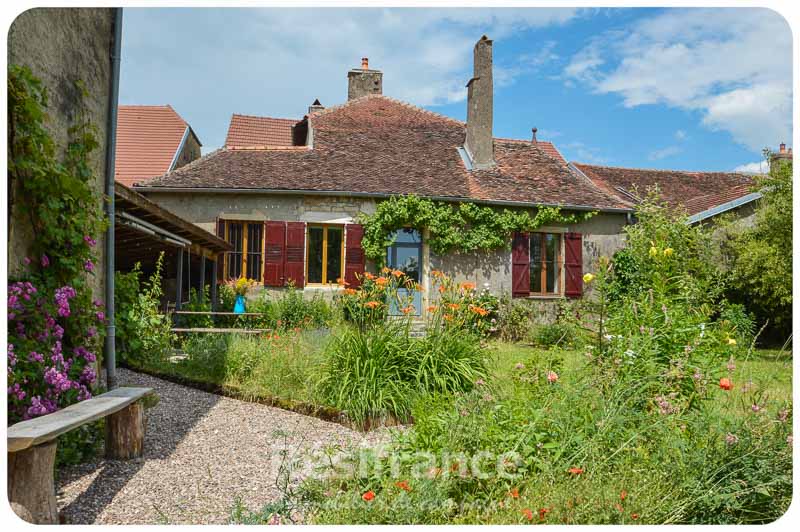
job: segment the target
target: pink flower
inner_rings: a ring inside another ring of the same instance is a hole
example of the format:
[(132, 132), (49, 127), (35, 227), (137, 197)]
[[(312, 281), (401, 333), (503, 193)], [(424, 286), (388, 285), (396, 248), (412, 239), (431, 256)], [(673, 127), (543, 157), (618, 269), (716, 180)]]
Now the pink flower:
[(32, 261), (31, 260), (29, 257), (24, 257), (23, 262), (26, 266), (31, 264)]
[(104, 312), (100, 311), (96, 313), (96, 317), (98, 321), (102, 322), (105, 320), (105, 316)]
[(725, 438), (727, 444), (731, 446), (737, 444), (739, 440), (739, 438), (735, 435), (731, 433), (728, 433)]
[(554, 383), (558, 381), (559, 377), (557, 373), (553, 371), (548, 371), (547, 375), (547, 379), (549, 383)]
[(515, 365), (515, 369), (520, 370), (524, 369), (525, 367), (525, 365), (521, 362), (519, 362)]
[(41, 263), (42, 267), (47, 267), (50, 265), (50, 261), (48, 256), (45, 254), (44, 253), (41, 257)]
[(96, 240), (91, 237), (92, 236), (87, 235), (85, 237), (84, 235), (84, 240), (90, 247), (94, 247), (96, 244)]
[(84, 264), (84, 269), (88, 272), (93, 272), (94, 268), (94, 265), (91, 260), (86, 260)]

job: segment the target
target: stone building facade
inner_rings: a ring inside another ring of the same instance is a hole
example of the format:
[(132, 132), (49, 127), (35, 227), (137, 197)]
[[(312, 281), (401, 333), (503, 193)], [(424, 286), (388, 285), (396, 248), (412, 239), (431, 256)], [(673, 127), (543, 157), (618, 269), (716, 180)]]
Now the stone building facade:
[[(89, 119), (97, 128), (98, 149), (92, 154), (91, 163), (94, 174), (93, 186), (99, 193), (103, 194), (106, 171), (106, 148), (109, 107), (109, 90), (112, 73), (111, 63), (114, 29), (114, 10), (103, 8), (68, 9), (64, 8), (34, 8), (20, 14), (11, 25), (8, 35), (8, 64), (27, 65), (48, 90), (49, 101), (47, 126), (57, 146), (66, 147), (68, 140), (68, 129), (73, 123), (80, 98), (76, 82), (81, 81), (88, 93), (82, 100)], [(30, 225), (21, 220), (20, 203), (24, 201), (15, 190), (9, 190), (11, 209), (8, 232), (8, 272), (10, 277), (20, 271), (24, 257), (28, 254), (33, 237)], [(96, 248), (98, 259), (92, 282), (96, 294), (102, 290), (104, 277), (105, 249), (104, 235), (99, 238)]]

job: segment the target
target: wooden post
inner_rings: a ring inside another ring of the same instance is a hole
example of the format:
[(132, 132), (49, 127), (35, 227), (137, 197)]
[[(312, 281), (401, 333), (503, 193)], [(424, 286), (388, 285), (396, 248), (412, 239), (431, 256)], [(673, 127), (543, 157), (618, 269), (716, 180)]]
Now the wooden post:
[(110, 459), (125, 460), (142, 456), (144, 447), (144, 407), (142, 401), (137, 401), (117, 412), (108, 416), (106, 420), (106, 456)]
[(212, 311), (217, 311), (218, 305), (218, 260), (214, 260), (212, 263), (212, 271), (211, 292), (210, 294), (212, 307)]
[[(39, 524), (58, 524), (58, 514), (54, 483), (54, 473), (56, 450), (56, 440), (47, 443), (31, 447), (21, 451), (8, 453), (8, 498), (18, 516), (26, 519), (30, 518), (32, 523)], [(17, 511), (17, 505), (21, 506), (23, 510)]]
[(175, 309), (180, 310), (182, 306), (183, 273), (184, 251), (183, 247), (178, 249), (177, 269), (176, 276), (176, 300)]
[(204, 303), (205, 301), (205, 296), (206, 274), (206, 258), (205, 254), (201, 252), (200, 275), (200, 301)]

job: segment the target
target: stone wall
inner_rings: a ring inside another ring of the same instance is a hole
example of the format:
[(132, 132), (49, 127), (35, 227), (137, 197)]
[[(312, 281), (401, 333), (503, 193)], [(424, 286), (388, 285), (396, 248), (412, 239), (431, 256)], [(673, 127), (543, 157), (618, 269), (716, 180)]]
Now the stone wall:
[[(97, 8), (36, 8), (21, 13), (12, 24), (8, 34), (8, 64), (27, 65), (48, 90), (49, 102), (47, 126), (57, 146), (65, 147), (68, 141), (68, 129), (72, 123), (80, 95), (74, 82), (81, 80), (89, 94), (83, 99), (90, 119), (97, 128), (99, 146), (92, 155), (95, 189), (102, 193), (104, 189), (106, 137), (111, 66), (110, 57), (113, 38), (113, 9)], [(23, 258), (28, 254), (33, 237), (29, 224), (20, 221), (19, 203), (22, 199), (15, 193), (8, 236), (8, 269), (10, 277), (21, 270)], [(98, 260), (93, 286), (97, 294), (102, 289), (104, 276), (104, 236), (100, 237), (97, 248)]]

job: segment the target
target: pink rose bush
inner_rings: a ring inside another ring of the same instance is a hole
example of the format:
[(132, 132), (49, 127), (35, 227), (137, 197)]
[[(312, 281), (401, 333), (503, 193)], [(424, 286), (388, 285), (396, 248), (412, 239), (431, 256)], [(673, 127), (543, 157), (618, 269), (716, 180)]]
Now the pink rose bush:
[(41, 288), (29, 281), (18, 281), (10, 284), (8, 291), (7, 397), (10, 423), (47, 414), (73, 403), (90, 398), (97, 379), (96, 362), (101, 343), (98, 332), (105, 317), (98, 307), (92, 304), (89, 288), (77, 288), (67, 285), (52, 289)]

